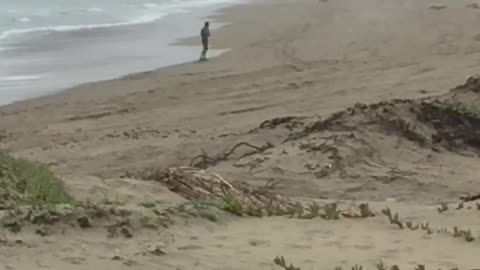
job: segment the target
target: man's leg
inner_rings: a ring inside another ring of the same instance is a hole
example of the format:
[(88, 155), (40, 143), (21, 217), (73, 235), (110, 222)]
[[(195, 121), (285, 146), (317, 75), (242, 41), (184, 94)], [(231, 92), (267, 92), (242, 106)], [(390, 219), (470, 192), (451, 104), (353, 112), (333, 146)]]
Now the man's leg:
[(204, 41), (203, 44), (203, 60), (207, 60), (206, 56), (208, 49), (208, 41)]

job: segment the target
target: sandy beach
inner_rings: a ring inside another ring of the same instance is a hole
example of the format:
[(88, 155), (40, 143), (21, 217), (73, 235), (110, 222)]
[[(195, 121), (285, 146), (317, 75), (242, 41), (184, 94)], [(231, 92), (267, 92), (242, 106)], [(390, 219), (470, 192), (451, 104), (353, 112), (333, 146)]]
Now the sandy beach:
[[(176, 167), (189, 166), (215, 173), (234, 185), (239, 182), (256, 188), (273, 179), (278, 183), (271, 192), (300, 201), (337, 202), (343, 212), (367, 202), (376, 216), (360, 219), (342, 218), (338, 220), (318, 219), (311, 220), (282, 217), (240, 217), (219, 211), (216, 221), (182, 216), (175, 225), (159, 229), (136, 228), (133, 238), (108, 238), (103, 227), (81, 230), (59, 224), (47, 238), (36, 235), (34, 228), (20, 234), (0, 233), (0, 265), (7, 269), (281, 269), (272, 260), (279, 255), (302, 269), (333, 269), (338, 266), (348, 269), (357, 264), (373, 270), (380, 261), (408, 270), (424, 264), (429, 269), (479, 269), (479, 240), (469, 241), (458, 229), (470, 231), (474, 238), (480, 237), (480, 206), (474, 201), (461, 203), (460, 196), (480, 192), (478, 165), (480, 121), (469, 113), (458, 115), (460, 110), (436, 106), (434, 100), (480, 106), (480, 80), (471, 77), (480, 72), (480, 10), (473, 1), (433, 0), (424, 1), (346, 0), (257, 1), (228, 8), (207, 19), (227, 25), (212, 32), (212, 47), (229, 51), (204, 63), (193, 62), (126, 76), (118, 79), (86, 84), (52, 95), (16, 103), (0, 108), (0, 147), (15, 156), (44, 163), (64, 179), (67, 189), (79, 200), (101, 201), (107, 198), (134, 209), (146, 201), (185, 203), (191, 199), (168, 186), (145, 178), (146, 173)], [(386, 207), (399, 214), (402, 221), (432, 226), (424, 229), (402, 229), (389, 221), (381, 210)], [(178, 46), (197, 45), (198, 37), (178, 41)], [(151, 252), (156, 246), (161, 248), (161, 254)], [(449, 210), (437, 210), (443, 202)], [(241, 142), (243, 146), (229, 151)]]

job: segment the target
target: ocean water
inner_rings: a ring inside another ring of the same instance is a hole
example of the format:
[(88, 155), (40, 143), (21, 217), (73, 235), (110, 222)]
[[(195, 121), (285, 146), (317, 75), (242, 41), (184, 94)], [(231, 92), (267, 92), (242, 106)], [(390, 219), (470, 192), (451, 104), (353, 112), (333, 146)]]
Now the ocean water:
[[(17, 101), (45, 95), (83, 83), (116, 78), (128, 74), (197, 60), (200, 52), (200, 47), (171, 46), (175, 41), (181, 38), (199, 35), (204, 18), (218, 9), (244, 0), (0, 0), (0, 106)], [(221, 51), (211, 50), (211, 56), (221, 53)], [(212, 24), (214, 29), (219, 24)]]
[(0, 41), (6, 39), (11, 39), (23, 35), (41, 32), (53, 32), (70, 31), (86, 29), (112, 27), (147, 23), (156, 21), (169, 14), (187, 12), (192, 8), (227, 2), (229, 0), (0, 0)]

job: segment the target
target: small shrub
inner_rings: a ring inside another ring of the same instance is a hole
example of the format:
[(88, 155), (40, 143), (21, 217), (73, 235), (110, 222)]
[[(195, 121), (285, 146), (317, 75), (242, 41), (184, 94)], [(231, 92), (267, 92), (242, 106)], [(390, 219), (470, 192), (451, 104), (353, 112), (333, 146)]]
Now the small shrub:
[(232, 194), (227, 194), (223, 199), (224, 204), (223, 209), (224, 210), (228, 212), (232, 213), (239, 216), (242, 216), (243, 214), (244, 213), (242, 204), (236, 196)]
[(471, 230), (462, 230), (456, 227), (454, 227), (454, 230), (453, 235), (455, 238), (459, 238), (461, 237), (465, 239), (465, 241), (469, 242), (473, 242), (475, 239), (472, 235)]
[(333, 203), (325, 205), (324, 209), (325, 213), (322, 215), (320, 215), (320, 217), (326, 220), (338, 220), (340, 217), (340, 211), (338, 210), (338, 206), (336, 203)]
[(437, 207), (438, 212), (441, 213), (446, 212), (449, 208), (448, 209), (448, 204), (446, 203), (442, 203), (438, 209)]
[(457, 207), (456, 210), (460, 210), (464, 208), (464, 203), (462, 202), (460, 202)]
[(412, 225), (414, 224), (410, 221), (408, 221), (405, 223), (407, 228), (411, 230), (418, 230), (420, 226), (418, 225), (420, 224)]
[(18, 204), (29, 204), (33, 205), (50, 204), (58, 204), (69, 203), (72, 199), (66, 192), (62, 181), (52, 172), (44, 166), (36, 163), (20, 159), (16, 159), (0, 151), (0, 201), (9, 201)]
[(288, 265), (287, 264), (284, 257), (282, 255), (281, 257), (277, 257), (274, 259), (274, 263), (278, 266), (286, 270), (301, 270), (300, 268), (296, 267), (292, 264)]
[(404, 228), (403, 224), (400, 219), (398, 213), (395, 213), (394, 216), (389, 208), (386, 208), (382, 210), (382, 212), (383, 214), (388, 217), (390, 223), (393, 224), (397, 225), (400, 229), (402, 229)]

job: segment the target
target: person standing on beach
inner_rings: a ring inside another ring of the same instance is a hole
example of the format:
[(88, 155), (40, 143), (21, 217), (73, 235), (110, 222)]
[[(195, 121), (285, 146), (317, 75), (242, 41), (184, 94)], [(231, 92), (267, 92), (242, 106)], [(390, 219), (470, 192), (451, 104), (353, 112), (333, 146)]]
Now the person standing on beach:
[(206, 54), (208, 50), (210, 33), (209, 26), (209, 21), (205, 22), (204, 26), (201, 31), (201, 38), (203, 49), (201, 54), (200, 61), (207, 61)]

